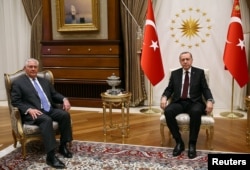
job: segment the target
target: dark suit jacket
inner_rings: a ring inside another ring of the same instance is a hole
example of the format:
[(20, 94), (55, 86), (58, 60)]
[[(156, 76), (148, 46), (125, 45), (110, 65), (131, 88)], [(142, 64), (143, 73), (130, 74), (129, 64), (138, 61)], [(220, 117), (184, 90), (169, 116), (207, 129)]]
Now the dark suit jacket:
[[(12, 105), (18, 108), (21, 113), (22, 117), (23, 117), (25, 112), (30, 108), (37, 109), (41, 110), (41, 102), (37, 92), (36, 91), (33, 85), (27, 75), (22, 75), (24, 76), (21, 76), (12, 83), (11, 95), (12, 101)], [(52, 107), (54, 107), (56, 102), (57, 103), (62, 103), (63, 101), (64, 96), (57, 92), (54, 88), (52, 84), (46, 79), (37, 77), (37, 78), (45, 93), (47, 97), (50, 102)]]
[[(203, 101), (203, 97), (201, 96), (204, 96), (205, 100), (212, 99), (213, 99), (213, 97), (209, 87), (208, 86), (205, 76), (204, 70), (199, 68), (193, 67), (191, 69), (191, 74), (190, 87), (189, 91), (190, 99), (194, 102), (199, 102), (204, 103)], [(173, 71), (172, 72), (170, 78), (169, 83), (165, 90), (164, 91), (162, 95), (167, 97), (167, 99), (172, 98), (172, 102), (176, 102), (176, 101), (180, 100), (182, 85), (182, 79), (183, 69), (181, 68)]]

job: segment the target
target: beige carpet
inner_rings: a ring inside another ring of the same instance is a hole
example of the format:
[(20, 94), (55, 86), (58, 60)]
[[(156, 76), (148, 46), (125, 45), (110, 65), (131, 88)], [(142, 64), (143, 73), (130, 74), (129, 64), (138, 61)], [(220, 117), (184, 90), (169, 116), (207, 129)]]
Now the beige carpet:
[[(172, 155), (172, 148), (134, 145), (123, 144), (107, 143), (99, 142), (77, 141), (73, 141), (71, 149), (73, 153), (73, 158), (71, 159), (63, 158), (61, 154), (57, 154), (59, 158), (64, 162), (68, 169), (95, 170), (103, 169), (110, 170), (125, 170), (130, 169), (151, 170), (190, 169), (203, 170), (207, 169), (208, 153), (215, 153), (217, 152), (205, 151), (197, 151), (197, 157), (193, 159), (189, 159), (187, 155), (187, 151), (184, 151), (180, 156), (174, 157)], [(29, 143), (27, 147), (27, 152), (28, 154), (26, 160), (22, 159), (20, 147), (15, 150), (8, 148), (4, 149), (9, 151), (4, 156), (0, 157), (0, 169), (8, 169), (6, 170), (15, 169), (50, 169), (45, 160), (46, 157), (44, 153), (44, 149), (42, 144), (38, 142)]]

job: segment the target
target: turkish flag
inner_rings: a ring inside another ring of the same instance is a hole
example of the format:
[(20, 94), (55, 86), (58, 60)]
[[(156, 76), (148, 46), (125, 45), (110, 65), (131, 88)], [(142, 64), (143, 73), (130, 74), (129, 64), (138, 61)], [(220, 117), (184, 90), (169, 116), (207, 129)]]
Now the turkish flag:
[(244, 42), (243, 31), (242, 26), (240, 9), (239, 0), (234, 0), (234, 3), (232, 11), (230, 23), (228, 31), (226, 45), (225, 44), (224, 54), (223, 58), (226, 69), (228, 69), (231, 74), (235, 80), (236, 80), (240, 87), (242, 87), (247, 84), (249, 80), (248, 73), (248, 69)]
[(146, 21), (145, 26), (143, 43), (141, 61), (141, 65), (142, 69), (149, 80), (153, 86), (159, 83), (164, 77), (164, 72), (161, 55), (160, 49), (156, 28), (152, 4), (151, 0), (148, 0), (148, 3)]

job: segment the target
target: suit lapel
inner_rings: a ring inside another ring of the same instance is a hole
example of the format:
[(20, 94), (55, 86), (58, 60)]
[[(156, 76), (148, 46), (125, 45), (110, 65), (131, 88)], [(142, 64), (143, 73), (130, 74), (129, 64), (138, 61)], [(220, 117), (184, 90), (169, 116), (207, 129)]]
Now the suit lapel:
[(190, 85), (190, 89), (192, 85), (195, 80), (195, 71), (193, 67), (191, 70), (191, 74)]
[(177, 73), (178, 74), (177, 77), (178, 82), (179, 80), (178, 84), (179, 86), (178, 87), (178, 91), (179, 95), (178, 93), (179, 97), (181, 95), (182, 83), (182, 76), (183, 72), (182, 68), (180, 69), (179, 70)]
[(30, 80), (31, 79), (27, 76), (24, 77), (26, 77), (25, 80), (26, 81), (25, 84), (27, 84), (28, 88), (33, 89), (34, 92), (37, 93), (35, 89), (35, 88)]
[(25, 82), (23, 83), (27, 85), (27, 88), (31, 89), (35, 95), (36, 95), (39, 100), (40, 100), (40, 98), (34, 86), (30, 80), (30, 79), (26, 74), (24, 80)]

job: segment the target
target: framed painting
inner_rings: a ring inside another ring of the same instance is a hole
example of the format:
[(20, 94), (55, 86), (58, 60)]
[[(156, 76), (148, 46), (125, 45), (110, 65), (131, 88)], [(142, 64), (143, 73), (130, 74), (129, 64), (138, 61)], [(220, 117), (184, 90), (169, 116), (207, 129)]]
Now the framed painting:
[(98, 31), (99, 29), (99, 0), (56, 0), (56, 6), (57, 26), (57, 31), (60, 32), (70, 32), (89, 31)]

